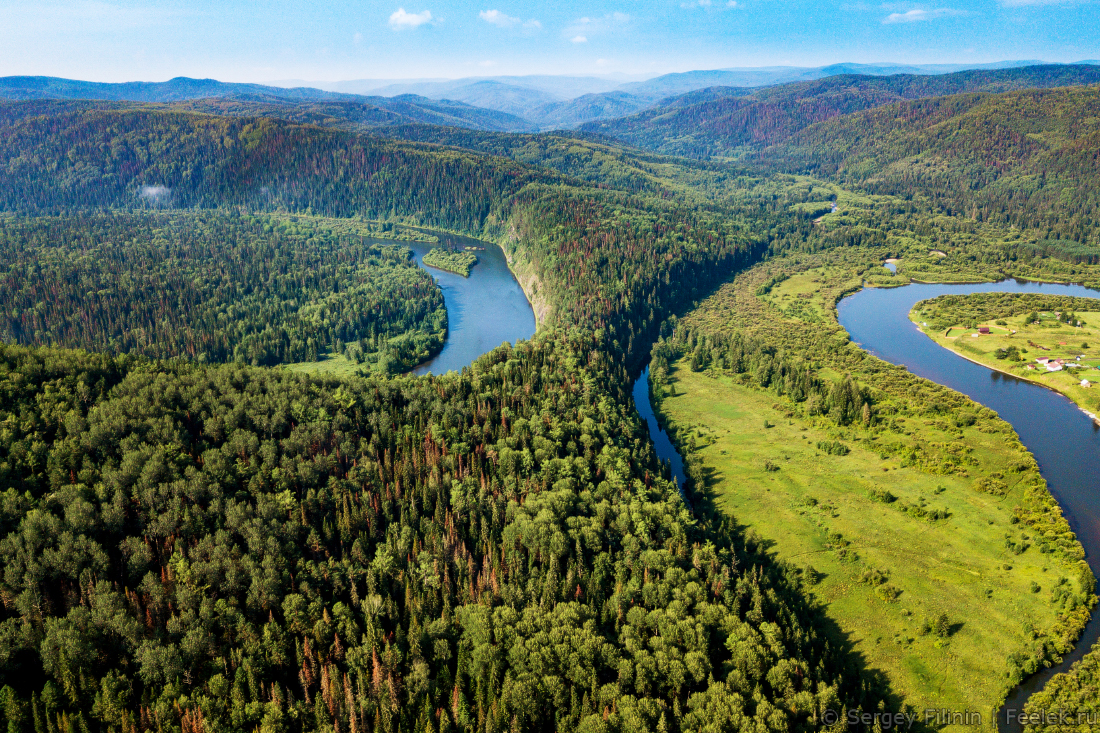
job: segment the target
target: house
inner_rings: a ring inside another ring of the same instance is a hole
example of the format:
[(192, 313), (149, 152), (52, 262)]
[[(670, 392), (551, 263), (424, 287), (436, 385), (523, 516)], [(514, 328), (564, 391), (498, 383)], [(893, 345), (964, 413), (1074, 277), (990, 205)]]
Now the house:
[(991, 329), (987, 326), (983, 326), (978, 328), (979, 334), (989, 334)]
[(1063, 368), (1062, 364), (1056, 361), (1051, 361), (1046, 365), (1047, 371), (1052, 372), (1061, 371)]
[(1083, 379), (1080, 383), (1080, 386), (1085, 388), (1089, 388), (1091, 387), (1091, 383), (1087, 379)]
[(1038, 357), (1035, 361), (1041, 365), (1045, 365), (1052, 360), (1048, 357)]

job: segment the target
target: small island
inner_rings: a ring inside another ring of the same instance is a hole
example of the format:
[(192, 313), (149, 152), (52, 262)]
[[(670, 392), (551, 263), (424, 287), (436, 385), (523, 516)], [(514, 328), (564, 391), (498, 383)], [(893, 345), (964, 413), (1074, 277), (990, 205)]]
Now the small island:
[(423, 257), (424, 264), (461, 275), (465, 277), (469, 277), (471, 269), (478, 261), (477, 256), (471, 252), (461, 250), (457, 251), (442, 247), (435, 247)]
[(947, 295), (916, 303), (909, 316), (934, 341), (965, 358), (1001, 372), (1037, 383), (1064, 394), (1091, 416), (1100, 411), (1100, 359), (1100, 300), (1079, 297), (1002, 293), (976, 293), (965, 295)]

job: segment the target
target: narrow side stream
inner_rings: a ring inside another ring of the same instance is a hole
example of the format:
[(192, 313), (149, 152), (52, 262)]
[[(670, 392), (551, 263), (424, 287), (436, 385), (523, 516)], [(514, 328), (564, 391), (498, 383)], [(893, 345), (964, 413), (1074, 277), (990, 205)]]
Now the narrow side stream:
[(661, 428), (651, 404), (649, 385), (649, 367), (646, 366), (634, 383), (632, 391), (634, 402), (639, 415), (645, 420), (652, 443), (660, 460), (669, 464), (672, 476), (683, 494), (686, 477), (683, 461), (667, 433)]

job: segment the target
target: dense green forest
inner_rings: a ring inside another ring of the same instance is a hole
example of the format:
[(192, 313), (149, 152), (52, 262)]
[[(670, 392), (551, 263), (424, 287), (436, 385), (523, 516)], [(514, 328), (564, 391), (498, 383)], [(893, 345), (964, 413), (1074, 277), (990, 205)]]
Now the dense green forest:
[(865, 702), (858, 675), (819, 632), (819, 612), (799, 599), (797, 581), (727, 533), (697, 525), (659, 470), (622, 390), (627, 378), (596, 335), (556, 333), (515, 350), (501, 348), (462, 374), (436, 379), (323, 381), (240, 366), (212, 367), (13, 347), (4, 349), (4, 472), (0, 657), (9, 730), (157, 729), (426, 730), (710, 729), (713, 725), (807, 730), (825, 707)]
[[(800, 580), (720, 516), (692, 517), (657, 461), (629, 400), (630, 365), (643, 359), (664, 315), (757, 254), (774, 238), (792, 236), (807, 225), (772, 202), (745, 212), (689, 209), (673, 199), (597, 187), (500, 158), (356, 137), (315, 127), (160, 111), (14, 105), (0, 132), (6, 206), (30, 213), (65, 211), (60, 217), (7, 219), (9, 227), (66, 226), (101, 206), (147, 206), (153, 213), (104, 216), (101, 228), (129, 216), (136, 227), (194, 216), (198, 248), (203, 226), (233, 232), (243, 247), (328, 237), (320, 232), (266, 232), (265, 218), (235, 215), (241, 206), (401, 221), (475, 234), (497, 231), (517, 266), (534, 272), (555, 314), (552, 326), (531, 343), (497, 350), (460, 374), (437, 378), (323, 380), (236, 364), (223, 366), (9, 346), (5, 351), (3, 536), (2, 639), (4, 718), (12, 730), (215, 730), (258, 726), (265, 730), (703, 730), (714, 726), (812, 730), (825, 708), (878, 707), (885, 692), (824, 629), (822, 610), (799, 595)], [(132, 237), (127, 247), (174, 246), (183, 235)], [(219, 206), (209, 215), (155, 210), (168, 206)], [(338, 227), (325, 262), (351, 241)]]
[(33, 345), (55, 345), (116, 353), (135, 353), (158, 358), (182, 357), (209, 362), (237, 361), (265, 365), (317, 360), (319, 352), (353, 350), (359, 361), (387, 372), (406, 371), (441, 348), (448, 327), (442, 294), (429, 275), (416, 266), (407, 247), (374, 244), (355, 234), (331, 231), (313, 219), (174, 212), (0, 219), (0, 252), (6, 271), (0, 281), (0, 307), (6, 314), (0, 335), (5, 341)]
[(1042, 231), (1042, 239), (1068, 240), (1072, 249), (1088, 244), (1094, 258), (1100, 220), (1094, 186), (1098, 163), (1100, 88), (1084, 87), (991, 94), (968, 94), (909, 102), (838, 118), (806, 128), (785, 143), (761, 154), (769, 164), (785, 169), (813, 172), (874, 193), (890, 194), (923, 201), (945, 213)]

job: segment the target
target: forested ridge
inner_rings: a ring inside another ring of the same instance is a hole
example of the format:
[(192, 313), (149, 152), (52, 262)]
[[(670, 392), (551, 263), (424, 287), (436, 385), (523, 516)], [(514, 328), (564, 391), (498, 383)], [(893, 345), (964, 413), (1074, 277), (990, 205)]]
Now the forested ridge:
[(6, 341), (31, 345), (54, 345), (162, 358), (180, 357), (211, 362), (239, 361), (262, 365), (314, 360), (327, 349), (343, 352), (352, 342), (367, 364), (380, 362), (386, 372), (408, 370), (441, 347), (448, 327), (442, 295), (430, 277), (416, 266), (407, 247), (372, 244), (361, 236), (331, 231), (304, 218), (293, 222), (264, 217), (178, 212), (0, 219), (0, 255), (7, 270), (0, 279), (0, 308), (7, 314), (0, 335)]
[[(642, 360), (665, 315), (774, 243), (796, 236), (809, 225), (764, 190), (754, 205), (696, 210), (659, 195), (602, 188), (501, 158), (374, 139), (271, 120), (227, 119), (169, 111), (16, 105), (0, 132), (0, 203), (21, 213), (3, 225), (35, 243), (34, 231), (87, 225), (87, 233), (57, 237), (79, 252), (112, 226), (136, 229), (123, 248), (159, 261), (171, 247), (204, 247), (203, 229), (241, 247), (237, 261), (274, 241), (295, 255), (314, 238), (322, 268), (350, 263), (348, 231), (314, 232), (310, 216), (293, 227), (242, 211), (273, 210), (383, 220), (499, 237), (511, 257), (534, 274), (555, 318), (531, 343), (499, 348), (459, 374), (425, 378), (375, 376), (336, 381), (253, 367), (5, 345), (0, 468), (4, 477), (0, 643), (2, 715), (11, 730), (319, 731), (816, 729), (825, 708), (878, 707), (886, 694), (826, 630), (822, 610), (799, 594), (800, 580), (718, 514), (692, 516), (653, 453), (629, 399), (630, 367)], [(193, 234), (170, 233), (172, 220), (193, 222)], [(153, 211), (99, 215), (97, 209), (137, 207)]]
[[(676, 328), (670, 317), (764, 255), (857, 245), (904, 246), (892, 229), (909, 225), (913, 242), (964, 235), (944, 270), (990, 254), (981, 225), (898, 199), (875, 198), (868, 212), (821, 221), (839, 187), (766, 168), (680, 160), (562, 136), (512, 136), (416, 126), (401, 128), (406, 141), (352, 134), (344, 110), (299, 109), (281, 119), (247, 117), (251, 102), (198, 104), (222, 117), (173, 106), (42, 101), (0, 104), (0, 235), (6, 250), (0, 305), (12, 341), (96, 349), (102, 353), (5, 344), (0, 355), (0, 719), (13, 732), (261, 730), (267, 732), (817, 730), (825, 709), (895, 710), (898, 702), (804, 591), (805, 578), (698, 493), (688, 508), (656, 458), (630, 400), (631, 378), (661, 333), (674, 338), (658, 350), (690, 346), (700, 369), (728, 369), (849, 428), (897, 428), (878, 407), (896, 398), (868, 383), (893, 378), (832, 330), (802, 339), (771, 330), (739, 339)], [(433, 347), (440, 327), (438, 295), (398, 246), (364, 244), (364, 234), (396, 223), (499, 241), (533, 301), (548, 310), (533, 341), (495, 350), (458, 374), (421, 378), (369, 374), (340, 381), (257, 367), (342, 347), (385, 373), (407, 367)], [(1059, 654), (1075, 635), (1089, 590), (1063, 594), (1064, 625), (1032, 636), (1036, 647), (1012, 659), (1017, 678)], [(1048, 552), (1072, 562), (1079, 548), (1045, 491), (1033, 491), (1020, 519), (1052, 523)], [(899, 442), (898, 457), (954, 470), (959, 456), (935, 445), (912, 454)], [(933, 390), (930, 420), (952, 409), (954, 396)], [(1044, 253), (1030, 237), (1015, 245), (1036, 258)], [(177, 294), (171, 303), (146, 297), (155, 290)], [(859, 374), (838, 382), (831, 366)]]
[(941, 75), (919, 75), (901, 74), (885, 76), (838, 75), (812, 81), (788, 83), (759, 89), (720, 88), (691, 93), (662, 106), (620, 119), (588, 123), (582, 129), (651, 150), (697, 158), (735, 155), (764, 146), (781, 143), (811, 124), (847, 114), (910, 100), (974, 92), (1000, 93), (1014, 90), (1100, 83), (1100, 68), (1088, 65), (1040, 66), (997, 70), (973, 70)]
[(767, 163), (781, 168), (813, 171), (872, 192), (923, 200), (942, 212), (1039, 231), (1044, 239), (1070, 240), (1068, 245), (1097, 245), (1098, 210), (1094, 187), (1089, 184), (1097, 174), (1100, 129), (1096, 124), (1100, 89), (1092, 87), (1012, 92), (998, 95), (970, 94), (915, 101), (838, 118), (805, 129), (782, 146), (765, 151), (762, 156)]
[(453, 378), (331, 382), (236, 366), (208, 367), (5, 346), (4, 498), (2, 664), (7, 720), (15, 729), (236, 729), (258, 725), (265, 730), (528, 729), (704, 729), (712, 725), (808, 730), (823, 707), (860, 699), (859, 683), (815, 628), (815, 611), (798, 599), (797, 582), (724, 534), (694, 525), (675, 490), (657, 475), (653, 456), (627, 401), (613, 391), (625, 378), (593, 336), (556, 334), (513, 350), (504, 347)]

